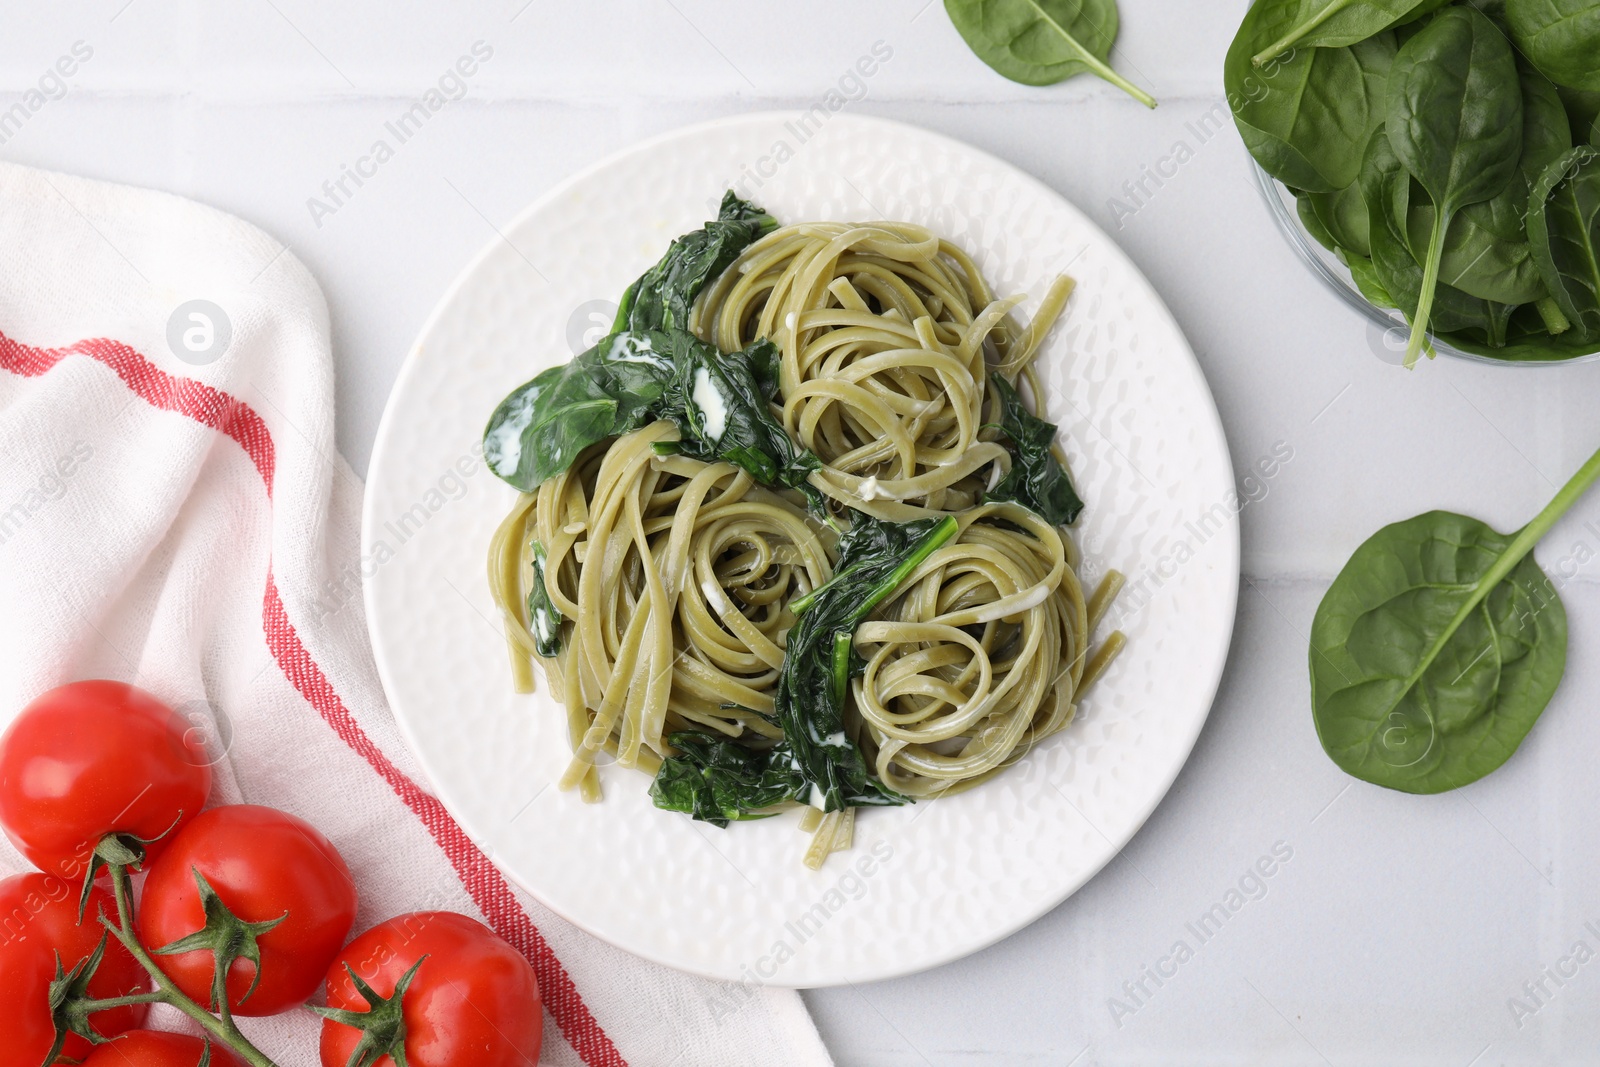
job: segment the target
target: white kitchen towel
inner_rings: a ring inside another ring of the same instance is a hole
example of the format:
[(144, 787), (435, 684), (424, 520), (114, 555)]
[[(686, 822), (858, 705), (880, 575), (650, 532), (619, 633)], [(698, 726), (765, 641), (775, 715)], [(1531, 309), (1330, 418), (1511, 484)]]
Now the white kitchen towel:
[[(357, 931), (404, 911), (444, 908), (480, 917), (533, 961), (547, 1006), (543, 1063), (596, 1066), (826, 1065), (829, 1060), (797, 993), (708, 982), (635, 958), (577, 930), (507, 883), (432, 796), (398, 733), (375, 673), (359, 596), (340, 597), (337, 612), (326, 608), (327, 584), (356, 570), (361, 484), (334, 448), (333, 376), (326, 305), (316, 283), (291, 252), (252, 225), (177, 196), (0, 164), (0, 727), (42, 691), (71, 680), (105, 676), (138, 684), (205, 725), (218, 764), (213, 801), (277, 806), (313, 822), (336, 843), (357, 877), (361, 895)], [(282, 1067), (314, 1067), (318, 1021), (301, 1012), (240, 1024)], [(0, 874), (27, 869), (18, 854), (0, 845)], [(181, 1029), (181, 1017), (169, 1012), (152, 1022)]]

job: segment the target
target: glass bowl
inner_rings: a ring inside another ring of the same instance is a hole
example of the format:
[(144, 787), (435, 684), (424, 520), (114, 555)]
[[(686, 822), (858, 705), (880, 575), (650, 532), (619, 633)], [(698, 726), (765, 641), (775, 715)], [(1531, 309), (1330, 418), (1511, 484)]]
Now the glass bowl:
[[(1300, 219), (1294, 194), (1252, 160), (1251, 167), (1256, 184), (1279, 230), (1297, 255), (1329, 291), (1368, 320), (1382, 334), (1385, 350), (1393, 350), (1397, 364), (1411, 328), (1399, 309), (1378, 307), (1367, 300), (1356, 286), (1347, 267), (1307, 231)], [(1591, 352), (1575, 348), (1572, 355), (1557, 357), (1542, 353), (1529, 353), (1512, 344), (1498, 350), (1456, 337), (1445, 339), (1430, 333), (1430, 340), (1439, 354), (1482, 363), (1529, 366), (1562, 365), (1600, 359), (1600, 342)]]

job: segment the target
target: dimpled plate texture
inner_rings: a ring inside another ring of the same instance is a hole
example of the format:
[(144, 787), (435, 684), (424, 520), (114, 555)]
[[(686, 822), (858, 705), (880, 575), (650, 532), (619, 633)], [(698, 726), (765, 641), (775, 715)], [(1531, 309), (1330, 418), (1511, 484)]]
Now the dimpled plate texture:
[[(362, 529), (368, 619), (384, 684), (401, 726), (442, 801), (497, 865), (549, 907), (588, 932), (654, 961), (708, 976), (799, 988), (875, 980), (929, 968), (997, 942), (1065, 899), (1118, 853), (1162, 798), (1187, 757), (1209, 710), (1230, 640), (1238, 583), (1238, 530), (1229, 457), (1213, 400), (1186, 340), (1147, 281), (1101, 231), (1053, 191), (1009, 165), (965, 145), (906, 125), (821, 112), (741, 116), (681, 130), (626, 151), (567, 181), (522, 214), (462, 273), (423, 329), (388, 403), (372, 461)], [(674, 236), (699, 226), (731, 185), (785, 221), (898, 219), (924, 225), (969, 251), (999, 294), (1024, 293), (1029, 314), (1056, 273), (1071, 272), (1079, 286), (1041, 355), (1048, 418), (1057, 423), (1087, 509), (1076, 530), (1087, 585), (1115, 566), (1131, 580), (1109, 622), (1126, 630), (1129, 646), (1081, 705), (1075, 723), (994, 781), (948, 800), (859, 813), (856, 846), (813, 873), (802, 866), (798, 812), (722, 830), (653, 808), (642, 772), (604, 768), (605, 802), (589, 806), (554, 785), (570, 757), (564, 715), (541, 681), (535, 695), (515, 695), (485, 575), (486, 544), (516, 495), (484, 469), (476, 448), (490, 412), (512, 388), (598, 339), (626, 285), (659, 257)]]

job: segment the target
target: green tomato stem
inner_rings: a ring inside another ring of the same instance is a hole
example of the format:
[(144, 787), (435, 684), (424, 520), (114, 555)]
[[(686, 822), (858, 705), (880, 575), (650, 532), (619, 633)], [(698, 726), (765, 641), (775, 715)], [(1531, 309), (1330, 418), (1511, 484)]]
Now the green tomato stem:
[(157, 991), (152, 993), (134, 994), (120, 997), (89, 1000), (84, 1004), (85, 1014), (92, 1015), (104, 1011), (142, 1004), (165, 1003), (166, 999), (164, 992)]
[(183, 1012), (253, 1067), (279, 1067), (276, 1063), (252, 1044), (230, 1020), (221, 1020), (178, 990), (155, 963), (134, 934), (131, 881), (126, 867), (118, 864), (110, 867), (118, 915), (118, 926), (114, 927), (106, 920), (106, 925), (111, 934), (150, 975), (157, 988), (151, 994), (140, 994), (138, 1003), (165, 1003)]
[(1427, 342), (1427, 329), (1438, 284), (1438, 278), (1442, 254), (1444, 233), (1449, 223), (1451, 213), (1444, 209), (1435, 212), (1417, 310), (1412, 321), (1412, 328), (1404, 358), (1405, 369), (1412, 369)]
[(1351, 0), (1331, 0), (1310, 19), (1298, 25), (1285, 35), (1252, 58), (1253, 67), (1260, 68), (1292, 47), (1307, 34), (1318, 27), (1334, 14), (1348, 6)]

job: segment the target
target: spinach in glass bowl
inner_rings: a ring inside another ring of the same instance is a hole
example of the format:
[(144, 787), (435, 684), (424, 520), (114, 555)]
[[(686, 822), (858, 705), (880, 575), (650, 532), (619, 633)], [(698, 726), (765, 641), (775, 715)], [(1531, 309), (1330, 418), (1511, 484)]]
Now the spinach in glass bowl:
[[(1520, 8), (1534, 0), (1255, 0), (1229, 50), (1224, 71), (1231, 111), (1256, 165), (1256, 181), (1290, 245), (1333, 292), (1385, 330), (1407, 334), (1406, 366), (1424, 351), (1495, 362), (1534, 363), (1564, 362), (1600, 356), (1600, 150), (1584, 142), (1599, 138), (1600, 92), (1586, 85), (1561, 84), (1538, 66), (1515, 35)], [(1600, 54), (1600, 0), (1562, 0), (1591, 14), (1562, 22), (1564, 54)], [(1571, 81), (1566, 67), (1552, 72)]]

